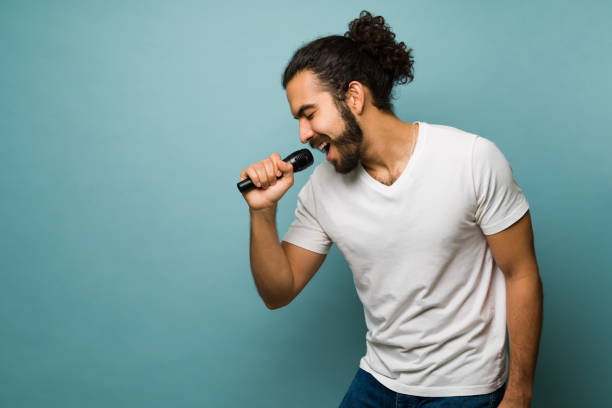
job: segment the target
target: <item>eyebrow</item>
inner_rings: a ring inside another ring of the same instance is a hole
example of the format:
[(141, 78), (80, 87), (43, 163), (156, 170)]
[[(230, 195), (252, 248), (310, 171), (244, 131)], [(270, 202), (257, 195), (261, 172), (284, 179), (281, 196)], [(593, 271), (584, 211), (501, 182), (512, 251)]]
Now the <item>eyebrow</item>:
[(316, 106), (313, 104), (305, 104), (307, 105), (302, 105), (298, 111), (299, 112), (295, 115), (294, 116), (295, 119), (299, 119), (303, 114), (305, 110), (310, 108), (314, 108)]

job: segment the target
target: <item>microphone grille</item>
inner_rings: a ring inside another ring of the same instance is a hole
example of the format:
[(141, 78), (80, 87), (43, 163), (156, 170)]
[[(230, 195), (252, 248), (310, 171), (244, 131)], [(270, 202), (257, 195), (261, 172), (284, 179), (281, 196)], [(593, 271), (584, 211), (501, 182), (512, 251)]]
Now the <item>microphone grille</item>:
[(307, 149), (302, 149), (296, 152), (292, 156), (290, 161), (294, 168), (294, 172), (300, 171), (308, 167), (313, 164), (314, 160), (311, 152)]

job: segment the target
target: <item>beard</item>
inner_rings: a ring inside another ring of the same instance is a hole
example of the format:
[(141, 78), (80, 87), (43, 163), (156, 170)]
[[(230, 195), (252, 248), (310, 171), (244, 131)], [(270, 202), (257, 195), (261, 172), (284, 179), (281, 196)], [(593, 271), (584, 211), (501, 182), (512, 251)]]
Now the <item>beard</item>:
[(338, 151), (339, 155), (339, 160), (330, 160), (338, 173), (346, 174), (355, 169), (360, 162), (363, 139), (363, 133), (361, 128), (357, 122), (355, 117), (344, 102), (340, 102), (338, 106), (342, 118), (344, 122), (345, 128), (342, 134), (332, 142)]

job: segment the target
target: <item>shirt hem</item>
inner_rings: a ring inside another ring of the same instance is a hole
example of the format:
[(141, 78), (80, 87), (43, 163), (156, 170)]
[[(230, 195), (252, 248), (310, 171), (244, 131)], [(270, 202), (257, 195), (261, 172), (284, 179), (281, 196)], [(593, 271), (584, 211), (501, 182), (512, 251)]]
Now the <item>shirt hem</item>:
[(514, 224), (517, 221), (529, 210), (529, 206), (528, 202), (524, 199), (514, 212), (507, 217), (503, 220), (495, 224), (487, 226), (481, 226), (484, 235), (491, 235), (502, 231)]
[(296, 238), (292, 236), (287, 235), (280, 241), (285, 241), (292, 244), (300, 247), (309, 251), (324, 255), (328, 254), (331, 248), (331, 245), (328, 247), (313, 245), (309, 242), (305, 240), (301, 240)]
[(462, 396), (467, 396), (485, 394), (491, 393), (497, 390), (505, 384), (507, 380), (507, 370), (498, 381), (488, 384), (464, 386), (455, 386), (431, 387), (415, 386), (399, 383), (398, 381), (391, 379), (376, 372), (362, 359), (358, 366), (369, 373), (384, 386), (392, 391), (403, 394), (422, 397), (439, 397)]

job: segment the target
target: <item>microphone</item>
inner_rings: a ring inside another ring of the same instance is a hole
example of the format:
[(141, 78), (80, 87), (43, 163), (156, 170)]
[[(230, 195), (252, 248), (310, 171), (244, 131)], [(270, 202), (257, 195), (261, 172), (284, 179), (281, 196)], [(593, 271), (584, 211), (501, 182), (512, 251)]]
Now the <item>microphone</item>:
[[(282, 161), (292, 164), (294, 173), (303, 170), (313, 164), (314, 160), (312, 154), (309, 150), (305, 148), (292, 153)], [(250, 178), (247, 178), (237, 183), (237, 186), (240, 192), (243, 193), (248, 191), (256, 187)], [(278, 179), (282, 177), (282, 176), (276, 178)]]

